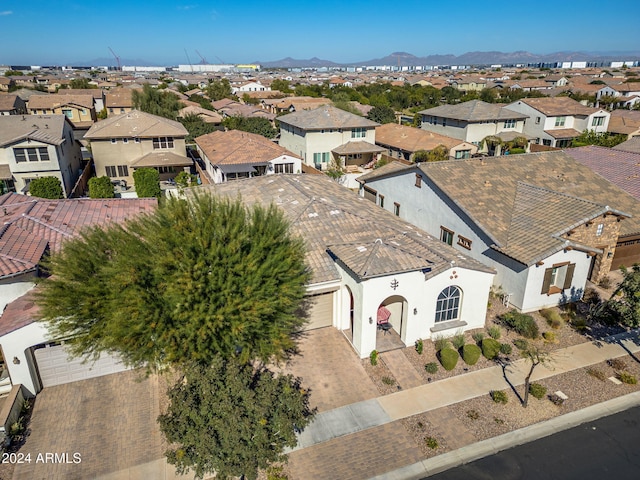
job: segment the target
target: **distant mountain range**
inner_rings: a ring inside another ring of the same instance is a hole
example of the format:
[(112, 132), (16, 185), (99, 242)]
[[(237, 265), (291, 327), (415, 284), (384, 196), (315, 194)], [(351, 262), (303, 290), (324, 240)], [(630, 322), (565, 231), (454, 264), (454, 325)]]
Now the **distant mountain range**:
[[(458, 56), (451, 54), (418, 57), (406, 52), (395, 52), (381, 58), (345, 63), (339, 63), (314, 57), (310, 59), (294, 59), (290, 57), (274, 61), (256, 61), (252, 63), (260, 64), (264, 68), (309, 68), (359, 66), (379, 66), (383, 65), (404, 67), (408, 66), (445, 65), (455, 65), (460, 66), (501, 64), (500, 65), (578, 61), (597, 62), (626, 61), (633, 61), (640, 60), (640, 51), (582, 52), (559, 52), (548, 54), (535, 54), (525, 51), (518, 51), (508, 53), (493, 51), (491, 52), (468, 52)], [(69, 63), (72, 66), (116, 66), (116, 61), (111, 56), (87, 61)], [(140, 66), (150, 66), (159, 64), (139, 59), (121, 59), (121, 65)]]

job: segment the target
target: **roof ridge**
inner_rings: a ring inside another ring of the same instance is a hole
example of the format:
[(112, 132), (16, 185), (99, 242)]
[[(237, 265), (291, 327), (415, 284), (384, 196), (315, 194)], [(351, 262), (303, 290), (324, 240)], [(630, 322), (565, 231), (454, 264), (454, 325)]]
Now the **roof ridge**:
[(557, 191), (552, 189), (536, 185), (530, 184), (524, 181), (518, 180), (516, 188), (516, 199), (520, 185), (523, 185), (533, 189), (545, 191), (555, 195), (561, 196), (569, 198), (593, 205), (603, 208), (607, 208), (612, 211), (615, 210), (607, 205), (603, 205), (589, 200), (562, 192)]
[(25, 213), (23, 213), (22, 216), (24, 218), (32, 221), (38, 224), (57, 232), (64, 236), (71, 237), (74, 235), (57, 227), (55, 227), (39, 219)]

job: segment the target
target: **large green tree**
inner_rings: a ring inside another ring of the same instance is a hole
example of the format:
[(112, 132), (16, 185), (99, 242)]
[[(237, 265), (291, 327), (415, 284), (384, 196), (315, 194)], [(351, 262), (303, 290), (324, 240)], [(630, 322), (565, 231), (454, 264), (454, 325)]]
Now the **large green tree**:
[(623, 279), (613, 292), (609, 300), (603, 302), (597, 307), (592, 315), (596, 319), (612, 324), (620, 324), (632, 328), (636, 328), (640, 326), (640, 265), (636, 265), (629, 269), (622, 267)]
[(133, 175), (136, 193), (139, 198), (143, 198), (154, 197), (159, 198), (161, 194), (161, 190), (159, 182), (159, 172), (154, 168), (139, 168), (134, 170)]
[(302, 240), (292, 236), (281, 211), (276, 206), (247, 208), (238, 200), (221, 199), (199, 193), (191, 201), (171, 199), (163, 203), (153, 214), (132, 219), (124, 226), (95, 227), (66, 242), (61, 252), (52, 256), (47, 266), (52, 276), (43, 281), (38, 301), (42, 317), (51, 327), (53, 338), (71, 338), (70, 347), (72, 353), (79, 356), (94, 356), (104, 352), (118, 352), (127, 365), (151, 367), (192, 362), (211, 364), (217, 356), (228, 358), (241, 351), (241, 358), (267, 360), (283, 356), (296, 347), (292, 335), (301, 329), (305, 319), (299, 313), (309, 279)]
[(185, 140), (189, 143), (193, 142), (195, 138), (212, 132), (216, 130), (216, 126), (210, 123), (206, 122), (196, 114), (191, 113), (179, 119), (179, 120), (189, 133)]
[(57, 177), (49, 176), (34, 178), (29, 184), (29, 192), (32, 196), (47, 199), (59, 199), (63, 198), (63, 190), (60, 181)]
[(277, 131), (267, 118), (253, 117), (230, 116), (225, 118), (222, 123), (224, 127), (230, 130), (239, 130), (258, 134), (270, 139), (276, 137)]
[(192, 469), (197, 479), (213, 473), (220, 479), (243, 477), (252, 480), (257, 478), (258, 470), (267, 468), (271, 462), (283, 461), (283, 447), (294, 447), (297, 442), (295, 434), (309, 423), (313, 414), (309, 406), (309, 394), (301, 388), (300, 380), (290, 376), (276, 376), (268, 370), (230, 359), (216, 359), (211, 366), (194, 365), (185, 369), (185, 376), (169, 390), (168, 395), (170, 402), (167, 413), (159, 417), (160, 428), (171, 446), (166, 453), (168, 462), (176, 466), (179, 473), (186, 473)]
[(627, 139), (627, 135), (621, 134), (615, 135), (607, 132), (597, 133), (592, 130), (586, 130), (577, 137), (573, 139), (571, 146), (573, 147), (577, 147), (589, 145), (596, 145), (611, 148), (623, 142)]
[(180, 102), (177, 96), (169, 91), (155, 89), (148, 85), (144, 85), (142, 91), (136, 90), (132, 90), (132, 101), (134, 108), (152, 114), (175, 120), (180, 109), (184, 107), (184, 104)]
[(107, 176), (103, 176), (101, 177), (94, 177), (90, 178), (88, 182), (89, 192), (89, 198), (114, 198), (114, 188), (110, 178)]
[(393, 109), (387, 106), (374, 106), (367, 115), (367, 118), (380, 124), (395, 123), (396, 119), (395, 113)]
[(219, 80), (213, 80), (209, 83), (205, 89), (206, 93), (212, 101), (220, 100), (226, 98), (231, 98), (233, 95), (231, 86), (229, 80), (225, 78)]

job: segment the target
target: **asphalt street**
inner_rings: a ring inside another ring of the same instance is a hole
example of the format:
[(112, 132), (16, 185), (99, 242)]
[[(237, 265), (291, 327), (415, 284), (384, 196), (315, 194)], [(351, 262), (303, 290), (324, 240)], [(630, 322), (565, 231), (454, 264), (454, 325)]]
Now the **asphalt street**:
[(522, 445), (430, 477), (436, 480), (540, 480), (569, 480), (573, 479), (588, 480), (613, 479), (618, 480), (636, 480), (640, 478), (640, 407), (636, 407), (617, 414), (599, 419), (530, 443)]

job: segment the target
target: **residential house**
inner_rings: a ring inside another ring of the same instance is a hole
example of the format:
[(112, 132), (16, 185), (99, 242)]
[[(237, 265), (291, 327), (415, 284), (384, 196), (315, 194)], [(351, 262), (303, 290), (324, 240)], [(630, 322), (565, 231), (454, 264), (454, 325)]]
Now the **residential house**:
[(257, 106), (247, 105), (228, 99), (223, 99), (218, 101), (212, 102), (212, 105), (215, 110), (225, 118), (238, 116), (241, 117), (251, 117), (264, 118), (270, 121), (274, 120), (276, 116)]
[(634, 137), (640, 136), (640, 111), (634, 110), (624, 110), (618, 109), (612, 111), (610, 114), (610, 118), (607, 131), (612, 134), (617, 134), (626, 135), (628, 140)]
[(266, 99), (261, 102), (261, 107), (275, 114), (290, 113), (301, 110), (312, 110), (322, 106), (331, 104), (331, 100), (326, 98), (319, 98), (300, 96), (293, 96), (280, 99)]
[(379, 204), (456, 249), (466, 257), (473, 258), (498, 271), (493, 281), (505, 294), (503, 301), (525, 312), (552, 306), (581, 297), (588, 279), (595, 283), (608, 274), (613, 265), (630, 264), (640, 261), (640, 204), (638, 200), (562, 151), (492, 158), (433, 162), (410, 166), (389, 164), (359, 178), (362, 197)]
[(57, 93), (61, 95), (89, 95), (93, 97), (95, 112), (100, 113), (106, 107), (104, 102), (105, 98), (104, 91), (98, 88), (76, 89), (66, 88), (68, 89), (60, 89)]
[(280, 145), (290, 151), (300, 156), (305, 164), (312, 166), (319, 170), (327, 170), (335, 160), (339, 165), (349, 168), (367, 164), (378, 159), (379, 154), (385, 150), (375, 144), (375, 129), (379, 124), (370, 120), (334, 107), (329, 104), (312, 110), (303, 110), (279, 117), (280, 127)]
[(237, 86), (232, 86), (232, 94), (240, 96), (246, 92), (254, 92), (258, 91), (262, 92), (271, 90), (272, 89), (268, 86), (263, 85), (259, 82), (250, 81), (252, 82), (247, 82)]
[[(508, 142), (520, 137), (528, 140), (524, 132), (524, 127), (527, 116), (501, 105), (488, 103), (478, 100), (474, 100), (454, 105), (443, 105), (418, 112), (422, 117), (421, 128), (427, 131), (454, 138), (476, 145), (480, 151), (492, 155), (499, 155), (501, 151), (501, 142)], [(497, 139), (493, 142), (487, 141), (491, 139)]]
[(97, 119), (94, 97), (90, 95), (67, 95), (49, 94), (51, 95), (33, 96), (29, 99), (28, 107), (29, 111), (32, 115), (41, 114), (61, 114), (66, 116), (74, 127), (78, 129), (88, 129)]
[(194, 162), (186, 155), (185, 139), (189, 132), (178, 122), (136, 110), (110, 117), (94, 124), (84, 136), (90, 143), (97, 177), (106, 175), (123, 186), (133, 185), (133, 173), (135, 169), (145, 167), (154, 168), (159, 171), (161, 180), (170, 180), (180, 171), (189, 171)]
[(222, 116), (216, 112), (202, 107), (198, 104), (194, 102), (186, 101), (182, 102), (188, 105), (180, 110), (179, 109), (178, 116), (180, 118), (184, 118), (189, 115), (196, 115), (206, 123), (217, 125), (220, 125), (222, 122)]
[(17, 115), (28, 114), (26, 104), (18, 95), (14, 94), (0, 94), (0, 116), (5, 115)]
[(71, 195), (81, 169), (81, 156), (79, 144), (74, 140), (72, 126), (65, 115), (12, 115), (0, 117), (0, 192), (11, 192), (28, 193), (30, 182), (37, 177), (52, 176), (60, 180), (65, 197)]
[(386, 154), (391, 157), (411, 161), (415, 161), (415, 153), (419, 151), (430, 151), (440, 146), (446, 147), (451, 158), (468, 158), (477, 153), (478, 147), (470, 143), (417, 128), (392, 123), (376, 126), (376, 144), (386, 149)]
[(556, 97), (554, 98), (524, 98), (506, 106), (509, 110), (520, 112), (531, 119), (525, 123), (523, 132), (534, 139), (539, 144), (560, 148), (564, 148), (571, 145), (573, 139), (586, 130), (591, 130), (597, 133), (606, 132), (608, 128), (610, 113), (602, 109), (588, 107), (568, 97)]
[(485, 80), (478, 76), (474, 75), (475, 76), (464, 76), (456, 77), (450, 80), (450, 86), (451, 86), (465, 93), (473, 91), (477, 92), (482, 90), (488, 86)]
[(8, 92), (9, 90), (14, 88), (16, 84), (12, 77), (10, 77), (0, 76), (0, 92)]
[(543, 78), (543, 80), (553, 88), (560, 87), (566, 87), (569, 82), (569, 81), (566, 77), (562, 75), (555, 74), (553, 75), (549, 75)]
[(301, 173), (301, 158), (261, 135), (235, 130), (228, 131), (217, 131), (196, 138), (195, 140), (200, 156), (204, 160), (207, 172), (215, 183), (221, 183), (226, 181), (263, 175), (282, 173)]
[(64, 242), (77, 236), (83, 227), (112, 223), (120, 223), (135, 216), (153, 211), (157, 206), (157, 199), (86, 199), (48, 200), (8, 193), (0, 196), (0, 211), (3, 218), (3, 227), (0, 231), (0, 315), (0, 352), (4, 357), (10, 380), (13, 385), (21, 384), (33, 395), (45, 387), (103, 375), (125, 369), (118, 359), (108, 354), (102, 354), (96, 362), (83, 363), (81, 358), (69, 359), (64, 346), (65, 339), (51, 337), (45, 325), (38, 321), (38, 308), (34, 302), (35, 284), (41, 272), (40, 265), (42, 258), (50, 252), (58, 252)]
[(277, 175), (250, 178), (200, 188), (235, 199), (240, 197), (246, 204), (277, 205), (289, 221), (294, 234), (304, 239), (312, 278), (307, 287), (309, 303), (307, 329), (333, 326), (343, 332), (361, 358), (367, 358), (373, 350), (383, 351), (385, 343), (393, 348), (413, 345), (416, 340), (454, 333), (484, 326), (486, 307), (493, 271), (474, 260), (342, 187), (324, 175)]
[(107, 116), (110, 117), (133, 111), (132, 88), (118, 88), (116, 89), (111, 89), (105, 93), (105, 107), (107, 110)]

